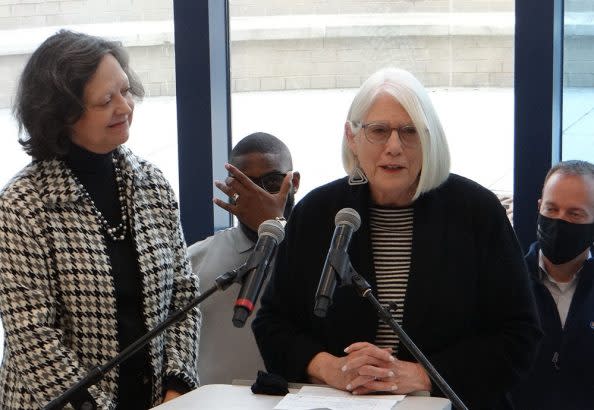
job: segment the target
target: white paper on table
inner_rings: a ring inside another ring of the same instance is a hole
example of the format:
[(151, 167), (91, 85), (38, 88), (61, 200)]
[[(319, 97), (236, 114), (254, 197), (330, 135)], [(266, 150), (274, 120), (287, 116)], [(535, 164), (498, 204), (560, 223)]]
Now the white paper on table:
[(398, 395), (390, 394), (378, 395), (354, 396), (349, 392), (329, 387), (319, 386), (304, 386), (299, 390), (298, 394), (304, 395), (327, 396), (336, 397), (361, 398), (367, 397), (377, 399), (383, 399), (401, 401), (407, 396), (403, 395)]
[(277, 405), (274, 409), (279, 410), (306, 410), (319, 409), (342, 410), (390, 410), (398, 402), (404, 399), (405, 396), (401, 395), (367, 396), (354, 396), (347, 392), (325, 387), (305, 386), (296, 394), (287, 394)]

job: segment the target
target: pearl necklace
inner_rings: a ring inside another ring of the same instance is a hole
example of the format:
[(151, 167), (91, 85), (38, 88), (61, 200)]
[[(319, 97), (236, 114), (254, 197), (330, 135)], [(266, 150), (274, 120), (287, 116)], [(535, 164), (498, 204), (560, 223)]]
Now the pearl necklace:
[(71, 172), (78, 187), (82, 194), (90, 203), (92, 210), (104, 231), (112, 241), (123, 241), (127, 235), (128, 223), (127, 225), (128, 211), (125, 196), (125, 189), (123, 181), (122, 172), (117, 163), (117, 159), (114, 153), (112, 160), (114, 167), (117, 190), (118, 190), (118, 198), (120, 205), (121, 219), (121, 223), (114, 227), (110, 226), (108, 222), (101, 212), (96, 206), (89, 193), (84, 186), (73, 172)]

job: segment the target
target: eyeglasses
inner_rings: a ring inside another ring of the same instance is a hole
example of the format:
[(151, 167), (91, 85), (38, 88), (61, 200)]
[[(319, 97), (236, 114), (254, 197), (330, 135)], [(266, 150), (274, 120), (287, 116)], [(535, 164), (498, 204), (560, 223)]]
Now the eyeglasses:
[(394, 129), (396, 131), (402, 145), (408, 148), (415, 147), (420, 143), (418, 132), (416, 127), (412, 124), (408, 124), (398, 127), (391, 127), (390, 124), (383, 122), (373, 122), (362, 125), (366, 139), (373, 144), (385, 144), (389, 139)]
[(278, 193), (280, 190), (285, 177), (288, 174), (277, 171), (273, 171), (258, 177), (249, 177), (254, 183), (262, 188), (269, 193), (274, 194)]

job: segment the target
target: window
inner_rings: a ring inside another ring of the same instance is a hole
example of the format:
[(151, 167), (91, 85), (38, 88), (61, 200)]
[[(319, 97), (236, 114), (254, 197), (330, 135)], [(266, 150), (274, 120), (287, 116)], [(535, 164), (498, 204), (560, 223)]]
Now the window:
[(590, 1), (572, 0), (565, 0), (564, 37), (563, 103), (562, 140), (562, 160), (579, 159), (594, 162), (594, 59), (593, 55), (594, 47), (594, 3)]
[(340, 158), (341, 139), (348, 108), (357, 89), (369, 74), (384, 66), (396, 66), (412, 71), (429, 90), (448, 136), (452, 157), (452, 171), (466, 176), (503, 195), (510, 195), (513, 187), (513, 78), (514, 0), (466, 0), (407, 2), (370, 1), (366, 0), (278, 2), (273, 0), (230, 1), (233, 144), (251, 132), (262, 131), (271, 133), (282, 139), (292, 152), (295, 166), (302, 173), (302, 182), (298, 198), (316, 186), (345, 175)]

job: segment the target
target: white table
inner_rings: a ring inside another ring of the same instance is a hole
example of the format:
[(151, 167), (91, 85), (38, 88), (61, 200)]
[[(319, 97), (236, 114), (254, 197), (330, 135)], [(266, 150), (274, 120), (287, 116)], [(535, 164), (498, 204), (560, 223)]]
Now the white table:
[[(257, 395), (252, 393), (249, 386), (212, 384), (203, 386), (167, 403), (155, 407), (155, 409), (162, 410), (256, 410), (273, 409), (278, 402), (282, 399), (282, 396), (277, 396)], [(403, 401), (398, 403), (394, 408), (396, 410), (451, 410), (451, 405), (449, 400), (443, 398), (419, 396), (407, 396)], [(299, 389), (290, 389), (295, 394)]]

